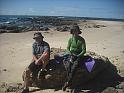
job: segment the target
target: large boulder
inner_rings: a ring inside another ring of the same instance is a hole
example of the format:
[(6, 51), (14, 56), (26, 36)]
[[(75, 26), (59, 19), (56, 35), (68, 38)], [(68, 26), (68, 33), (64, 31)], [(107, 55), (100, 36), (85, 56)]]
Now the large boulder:
[(47, 27), (40, 27), (39, 30), (44, 31), (46, 31), (50, 29)]
[(61, 32), (68, 31), (69, 31), (70, 27), (66, 25), (62, 25), (64, 26), (60, 26), (56, 27), (56, 30)]
[[(61, 87), (67, 79), (67, 72), (64, 65), (63, 64), (63, 60), (60, 56), (60, 62), (59, 62), (54, 59), (51, 60), (47, 67), (47, 71), (48, 70), (43, 77), (43, 75), (42, 74), (38, 82), (38, 86), (44, 88), (54, 88)], [(102, 71), (109, 66), (109, 62), (110, 63), (107, 57), (98, 55), (96, 53), (92, 52), (88, 52), (87, 51), (86, 56), (90, 56), (95, 60), (95, 64), (91, 72), (88, 72), (88, 71), (85, 66), (83, 68), (81, 67), (78, 68), (75, 75), (72, 85), (72, 87), (74, 87), (84, 83), (92, 79)], [(52, 53), (50, 54), (54, 54), (56, 53), (56, 49), (52, 49)], [(58, 51), (61, 52), (60, 50)], [(59, 53), (61, 54), (63, 53)]]

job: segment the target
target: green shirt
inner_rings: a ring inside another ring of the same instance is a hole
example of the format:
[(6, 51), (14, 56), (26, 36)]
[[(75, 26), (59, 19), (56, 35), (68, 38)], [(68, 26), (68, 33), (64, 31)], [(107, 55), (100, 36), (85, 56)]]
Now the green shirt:
[(77, 36), (75, 37), (73, 36), (69, 39), (67, 48), (68, 52), (76, 55), (79, 57), (84, 56), (84, 55), (86, 52), (86, 46), (84, 38), (80, 37), (82, 36)]

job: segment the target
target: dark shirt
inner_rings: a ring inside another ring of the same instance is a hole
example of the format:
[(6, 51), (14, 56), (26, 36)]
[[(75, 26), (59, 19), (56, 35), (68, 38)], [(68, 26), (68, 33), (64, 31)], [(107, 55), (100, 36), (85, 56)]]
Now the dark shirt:
[(38, 59), (43, 53), (44, 52), (48, 52), (50, 56), (50, 47), (48, 43), (44, 41), (43, 42), (39, 44), (40, 43), (34, 42), (32, 46), (33, 51), (32, 49), (33, 56), (34, 54)]

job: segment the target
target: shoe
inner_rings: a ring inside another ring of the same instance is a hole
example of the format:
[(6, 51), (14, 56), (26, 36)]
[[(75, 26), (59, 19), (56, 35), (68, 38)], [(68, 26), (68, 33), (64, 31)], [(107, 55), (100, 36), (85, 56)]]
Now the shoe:
[(66, 82), (63, 87), (62, 89), (64, 92), (69, 85), (68, 82)]
[(23, 89), (21, 93), (29, 93), (29, 89)]

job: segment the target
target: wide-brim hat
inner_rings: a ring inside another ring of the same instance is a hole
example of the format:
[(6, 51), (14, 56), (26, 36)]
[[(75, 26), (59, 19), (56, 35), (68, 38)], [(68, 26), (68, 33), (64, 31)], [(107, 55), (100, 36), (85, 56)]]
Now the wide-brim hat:
[(40, 32), (35, 32), (34, 35), (33, 39), (40, 38), (38, 37), (44, 38)]
[(80, 29), (78, 25), (73, 25), (70, 27), (70, 31), (71, 35), (74, 31), (78, 31), (78, 34), (81, 34), (83, 32), (79, 31), (83, 29)]

